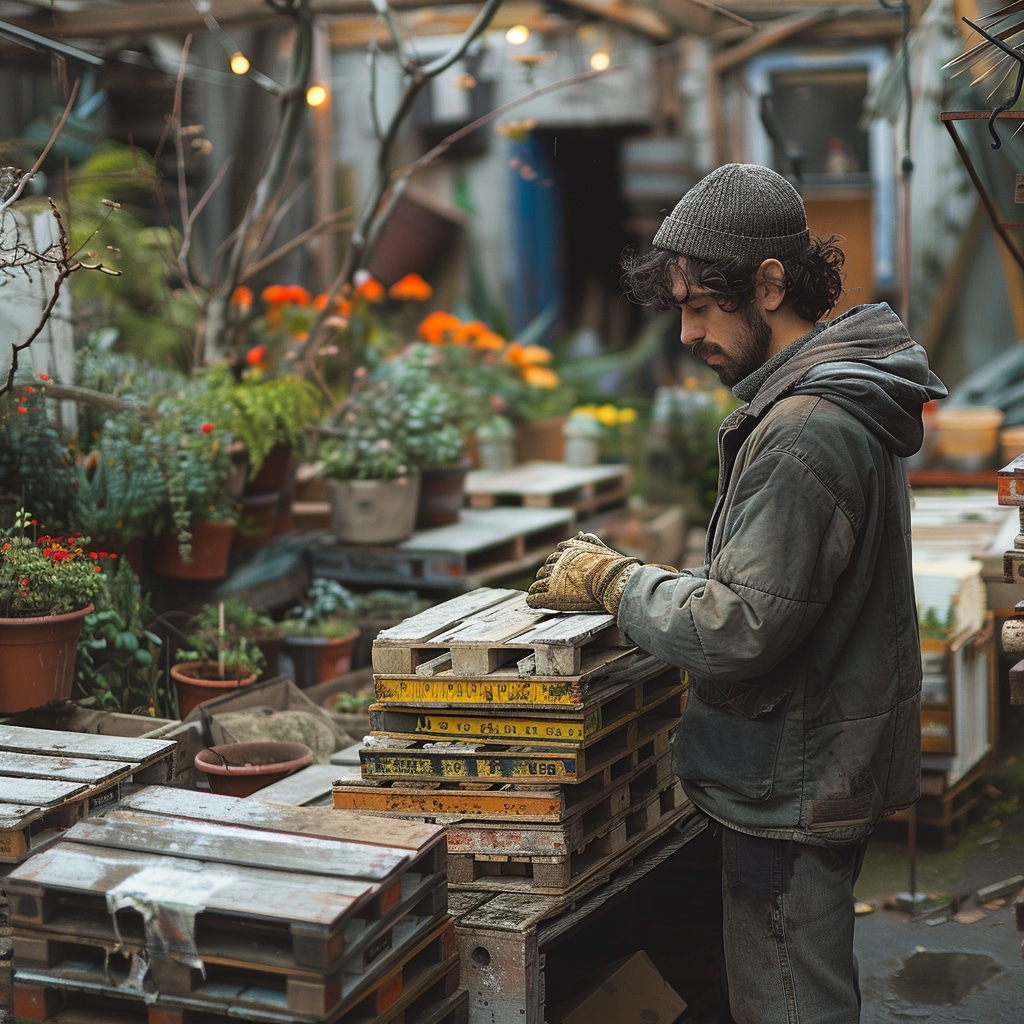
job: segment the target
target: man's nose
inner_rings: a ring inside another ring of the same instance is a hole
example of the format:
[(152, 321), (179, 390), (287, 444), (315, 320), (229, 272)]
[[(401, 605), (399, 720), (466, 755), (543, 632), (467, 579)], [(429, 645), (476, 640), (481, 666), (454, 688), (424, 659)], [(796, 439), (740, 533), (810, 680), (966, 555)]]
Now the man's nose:
[(690, 346), (703, 337), (703, 330), (695, 318), (687, 315), (685, 310), (681, 312), (680, 323), (680, 340), (685, 345)]

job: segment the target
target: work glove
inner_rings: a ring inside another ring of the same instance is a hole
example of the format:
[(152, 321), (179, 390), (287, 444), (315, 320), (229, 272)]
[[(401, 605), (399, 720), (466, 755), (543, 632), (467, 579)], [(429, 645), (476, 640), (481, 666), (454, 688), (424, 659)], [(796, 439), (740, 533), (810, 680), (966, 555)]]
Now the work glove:
[(576, 537), (560, 542), (537, 571), (535, 580), (529, 588), (526, 600), (527, 606), (562, 611), (605, 611), (616, 614), (626, 580), (633, 567), (643, 564), (640, 559), (624, 555), (607, 546), (594, 534), (581, 532)]

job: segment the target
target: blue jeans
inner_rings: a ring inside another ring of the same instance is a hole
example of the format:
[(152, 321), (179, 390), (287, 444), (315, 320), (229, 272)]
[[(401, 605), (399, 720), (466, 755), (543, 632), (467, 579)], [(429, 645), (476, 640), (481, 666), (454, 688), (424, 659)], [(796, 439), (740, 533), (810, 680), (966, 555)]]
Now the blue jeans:
[(735, 1024), (858, 1024), (861, 1001), (854, 947), (854, 889), (868, 843), (830, 848), (752, 836), (720, 826), (722, 849), (723, 935), (729, 1004)]

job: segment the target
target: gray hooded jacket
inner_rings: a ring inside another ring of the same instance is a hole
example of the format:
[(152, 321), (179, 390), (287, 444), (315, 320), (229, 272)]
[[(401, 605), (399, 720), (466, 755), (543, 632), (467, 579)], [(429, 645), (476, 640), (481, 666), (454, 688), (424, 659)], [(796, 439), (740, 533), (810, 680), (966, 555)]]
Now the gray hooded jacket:
[(911, 559), (910, 496), (903, 461), (922, 444), (921, 406), (947, 392), (888, 305), (858, 306), (795, 343), (734, 389), (749, 403), (729, 416), (719, 431), (719, 497), (709, 526), (705, 567), (676, 574), (648, 565), (635, 571), (624, 588), (617, 622), (639, 647), (690, 673), (689, 699), (674, 740), (674, 767), (692, 801), (713, 818), (744, 832), (823, 845), (860, 842), (883, 815), (908, 806), (919, 796), (921, 662)]

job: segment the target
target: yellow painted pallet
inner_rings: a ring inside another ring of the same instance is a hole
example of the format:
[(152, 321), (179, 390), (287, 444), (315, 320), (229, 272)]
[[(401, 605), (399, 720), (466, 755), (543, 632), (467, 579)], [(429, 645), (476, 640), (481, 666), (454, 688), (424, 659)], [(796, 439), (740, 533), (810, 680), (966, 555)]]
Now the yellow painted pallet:
[(435, 606), (379, 633), (373, 642), (371, 656), (374, 672), (383, 676), (410, 674), (432, 676), (447, 670), (453, 677), (475, 679), (512, 664), (521, 676), (571, 676), (581, 673), (585, 647), (614, 648), (632, 647), (617, 628), (615, 617), (603, 612), (563, 614), (528, 607), (524, 591), (480, 589)]
[(371, 778), (396, 778), (437, 781), (450, 779), (481, 780), (513, 780), (520, 784), (577, 784), (593, 775), (611, 762), (634, 750), (655, 736), (667, 736), (678, 722), (679, 714), (665, 716), (658, 707), (620, 725), (590, 746), (551, 743), (539, 746), (493, 742), (470, 743), (422, 740), (402, 741), (405, 745), (397, 746), (387, 738), (368, 737), (369, 745), (360, 749), (361, 776)]
[(402, 818), (450, 823), (454, 819), (505, 821), (513, 817), (522, 822), (562, 822), (571, 816), (596, 808), (609, 798), (621, 801), (627, 784), (652, 766), (656, 766), (661, 778), (667, 780), (671, 773), (670, 735), (656, 735), (636, 749), (614, 760), (590, 777), (576, 785), (536, 785), (513, 782), (488, 783), (484, 781), (417, 782), (364, 778), (339, 781), (333, 788), (334, 807)]
[(374, 674), (375, 701), (383, 705), (414, 706), (424, 708), (457, 708), (465, 711), (512, 707), (537, 711), (544, 709), (573, 711), (613, 686), (631, 678), (639, 678), (665, 665), (633, 646), (629, 648), (596, 649), (584, 652), (579, 673), (569, 676), (520, 675), (516, 667), (505, 668), (474, 678), (461, 678), (448, 671), (432, 675), (410, 674)]
[(490, 705), (483, 710), (422, 708), (411, 706), (375, 704), (370, 707), (370, 735), (400, 740), (434, 739), (443, 741), (474, 740), (543, 744), (552, 742), (589, 745), (640, 714), (659, 708), (666, 715), (681, 715), (685, 684), (678, 668), (664, 667), (656, 675), (623, 682), (600, 691), (574, 708), (538, 715), (518, 706)]

